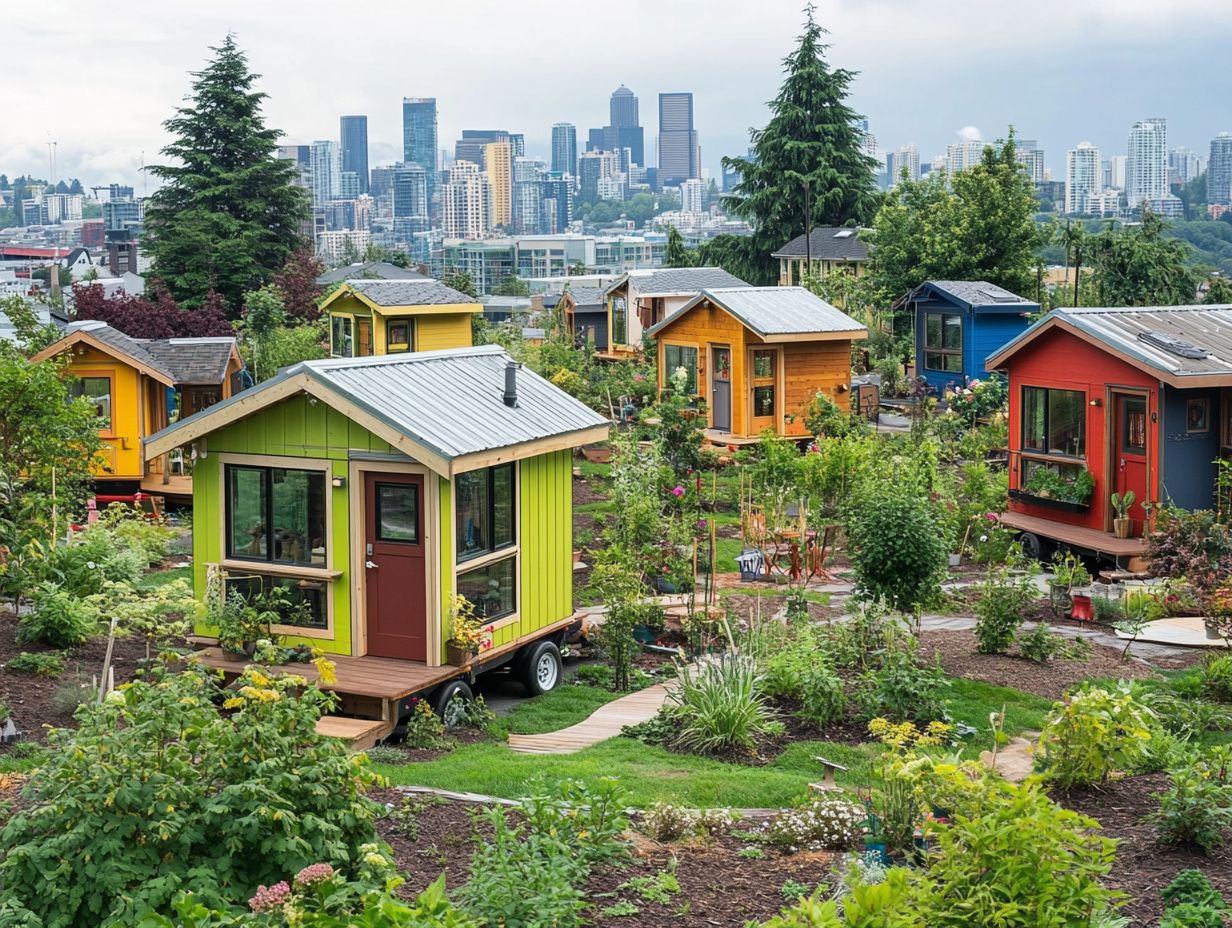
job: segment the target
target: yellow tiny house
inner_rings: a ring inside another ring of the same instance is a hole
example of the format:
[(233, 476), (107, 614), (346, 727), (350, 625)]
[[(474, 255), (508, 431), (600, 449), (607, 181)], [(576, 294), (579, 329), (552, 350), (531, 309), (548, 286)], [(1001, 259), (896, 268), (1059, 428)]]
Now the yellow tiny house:
[(804, 415), (815, 394), (822, 393), (844, 409), (849, 407), (851, 343), (868, 335), (865, 326), (801, 287), (735, 287), (702, 291), (698, 296), (647, 331), (656, 341), (659, 390), (668, 389), (677, 370), (684, 370), (686, 393), (705, 399), (708, 435), (714, 440), (754, 440), (768, 428), (784, 437), (806, 437)]
[(472, 345), (471, 324), (473, 316), (483, 311), (482, 303), (435, 280), (425, 278), (392, 280), (372, 279), (354, 279), (346, 281), (321, 306), (330, 316), (331, 355), (335, 357), (361, 357), (467, 347)]

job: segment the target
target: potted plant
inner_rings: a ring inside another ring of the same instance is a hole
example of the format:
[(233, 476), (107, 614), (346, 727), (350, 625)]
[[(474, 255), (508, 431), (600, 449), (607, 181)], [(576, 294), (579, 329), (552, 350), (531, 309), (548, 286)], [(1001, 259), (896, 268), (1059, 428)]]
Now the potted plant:
[(250, 659), (256, 651), (258, 641), (270, 638), (269, 622), (262, 624), (258, 610), (237, 591), (232, 589), (214, 610), (209, 622), (218, 628), (217, 638), (224, 657), (238, 661)]
[(1049, 581), (1049, 599), (1054, 612), (1059, 615), (1069, 611), (1073, 606), (1073, 596), (1076, 590), (1080, 590), (1078, 596), (1085, 596), (1089, 602), (1089, 587), (1091, 583), (1091, 577), (1083, 561), (1076, 554), (1058, 552), (1054, 555), (1053, 574)]
[(1129, 516), (1129, 512), (1135, 501), (1136, 495), (1133, 490), (1127, 490), (1124, 494), (1112, 493), (1110, 499), (1115, 515), (1113, 522), (1114, 531), (1117, 538), (1126, 539), (1132, 535), (1133, 521)]
[(466, 666), (482, 651), (492, 648), (492, 633), (495, 628), (491, 625), (484, 625), (476, 614), (474, 605), (465, 596), (455, 595), (450, 610), (451, 634), (446, 643), (448, 664), (455, 666)]

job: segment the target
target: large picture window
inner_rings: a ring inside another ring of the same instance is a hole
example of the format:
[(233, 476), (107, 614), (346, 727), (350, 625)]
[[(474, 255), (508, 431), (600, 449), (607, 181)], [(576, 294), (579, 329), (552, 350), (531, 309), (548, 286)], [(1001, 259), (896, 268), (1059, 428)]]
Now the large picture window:
[(1086, 393), (1078, 391), (1027, 386), (1023, 388), (1022, 403), (1022, 450), (1043, 455), (1057, 455), (1075, 458), (1085, 457), (1085, 439)]
[(225, 466), (227, 558), (322, 568), (326, 566), (326, 483), (324, 472), (274, 467), (259, 467), (229, 464)]
[(231, 574), (226, 579), (227, 592), (237, 591), (250, 603), (259, 594), (281, 591), (284, 605), (278, 609), (279, 617), (277, 624), (295, 628), (328, 629), (328, 612), (325, 598), (328, 585), (323, 581), (317, 582), (254, 574)]
[(664, 385), (673, 385), (677, 370), (682, 368), (686, 371), (685, 392), (689, 396), (697, 394), (698, 374), (698, 351), (696, 347), (669, 344), (665, 344), (663, 349), (664, 367)]
[(510, 556), (489, 563), (461, 574), (457, 577), (457, 592), (473, 604), (478, 615), (484, 620), (493, 620), (512, 614), (516, 608), (516, 595), (515, 572), (516, 557)]
[(112, 395), (111, 378), (104, 376), (83, 376), (72, 381), (69, 394), (74, 397), (85, 397), (93, 406), (98, 422), (97, 428), (101, 431), (110, 431), (112, 427)]
[(611, 335), (610, 340), (612, 344), (626, 344), (628, 339), (627, 332), (627, 305), (624, 297), (614, 297), (611, 302)]
[(353, 322), (352, 318), (344, 316), (331, 316), (331, 357), (354, 357)]
[(930, 370), (951, 373), (961, 373), (963, 368), (962, 363), (962, 316), (953, 314), (926, 313), (924, 329), (924, 368)]
[(514, 464), (505, 465), (460, 474), (455, 482), (456, 492), (456, 549), (459, 562), (471, 560), (514, 545), (515, 493)]

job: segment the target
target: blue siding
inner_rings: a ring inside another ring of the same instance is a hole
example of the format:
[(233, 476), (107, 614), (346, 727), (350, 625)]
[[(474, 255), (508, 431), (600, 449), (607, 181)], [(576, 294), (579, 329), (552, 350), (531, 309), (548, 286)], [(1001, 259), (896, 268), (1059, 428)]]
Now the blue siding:
[[(1183, 390), (1166, 386), (1162, 387), (1163, 421), (1160, 430), (1162, 441), (1162, 463), (1161, 498), (1187, 509), (1208, 509), (1214, 506), (1215, 461), (1219, 452), (1220, 390)], [(1208, 428), (1206, 432), (1194, 433), (1187, 430), (1187, 400), (1203, 398), (1208, 402)]]
[(939, 396), (949, 387), (960, 385), (966, 381), (963, 373), (934, 371), (926, 370), (924, 364), (924, 331), (926, 314), (935, 312), (964, 315), (963, 328), (964, 366), (967, 366), (966, 353), (966, 346), (971, 343), (971, 329), (972, 317), (964, 308), (934, 295), (931, 299), (915, 301), (915, 313), (916, 369), (918, 376), (922, 377)]
[[(985, 363), (988, 357), (1027, 328), (1029, 324), (1027, 316), (1018, 314), (996, 313), (974, 313), (941, 298), (936, 297), (915, 302), (916, 368), (919, 374), (940, 395), (946, 388), (964, 384), (971, 379), (981, 379), (986, 376)], [(931, 371), (924, 369), (924, 322), (926, 313), (939, 312), (963, 315), (963, 369), (961, 373)]]
[(973, 319), (974, 335), (968, 343), (971, 347), (970, 356), (967, 361), (969, 377), (980, 379), (986, 376), (985, 365), (987, 359), (1028, 327), (1030, 323), (1027, 316), (1016, 314), (976, 314)]

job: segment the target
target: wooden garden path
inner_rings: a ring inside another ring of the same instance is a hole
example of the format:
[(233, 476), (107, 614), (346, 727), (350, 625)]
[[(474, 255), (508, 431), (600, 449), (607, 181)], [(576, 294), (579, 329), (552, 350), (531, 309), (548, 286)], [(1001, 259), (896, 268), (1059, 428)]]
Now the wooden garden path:
[(561, 754), (572, 753), (619, 735), (623, 727), (647, 721), (656, 715), (668, 696), (667, 684), (656, 684), (603, 705), (582, 722), (555, 732), (539, 734), (509, 734), (508, 745), (514, 752), (534, 754)]

